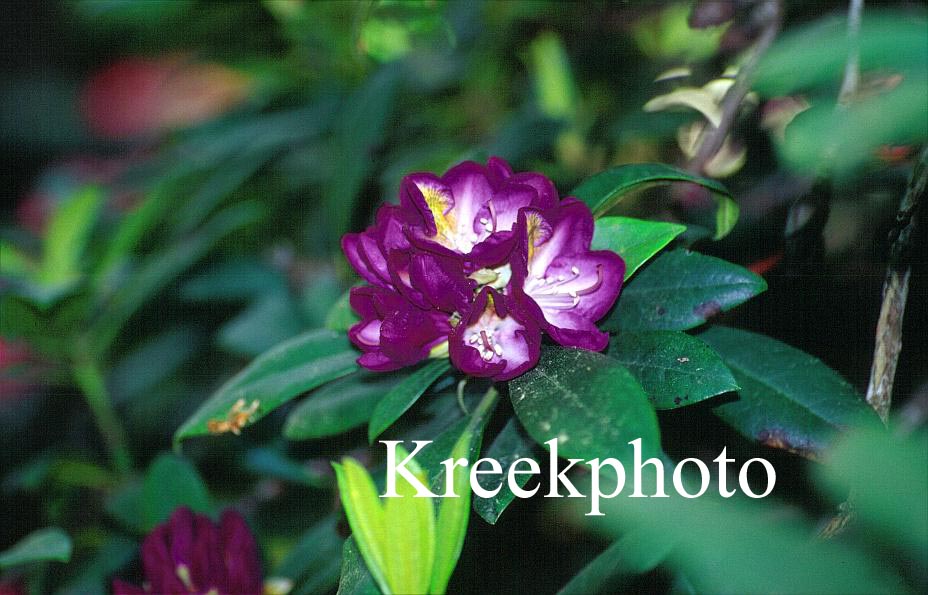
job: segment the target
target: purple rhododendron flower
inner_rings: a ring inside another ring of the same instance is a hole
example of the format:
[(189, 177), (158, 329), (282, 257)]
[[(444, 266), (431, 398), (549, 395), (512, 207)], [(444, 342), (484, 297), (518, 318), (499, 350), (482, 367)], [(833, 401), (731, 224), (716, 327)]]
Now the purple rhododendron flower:
[(225, 510), (217, 526), (208, 516), (194, 513), (187, 507), (176, 509), (167, 522), (156, 527), (145, 539), (142, 546), (142, 558), (145, 580), (142, 588), (116, 580), (113, 586), (115, 595), (186, 594), (213, 595), (260, 595), (263, 589), (258, 550), (254, 539), (245, 521), (236, 511)]
[(453, 364), (467, 374), (505, 381), (518, 376), (538, 363), (542, 331), (562, 345), (602, 351), (609, 339), (594, 324), (611, 309), (621, 289), (625, 266), (619, 255), (608, 251), (592, 251), (593, 217), (586, 205), (570, 198), (561, 201), (553, 184), (543, 175), (531, 172), (515, 173), (504, 160), (492, 156), (485, 166), (469, 161), (457, 165), (440, 177), (429, 173), (410, 174), (402, 180), (399, 205), (384, 205), (378, 212), (375, 224), (361, 233), (346, 234), (341, 245), (351, 265), (369, 285), (352, 289), (350, 303), (362, 318), (349, 332), (350, 339), (364, 352), (358, 363), (369, 369), (387, 371), (411, 365), (430, 357), (450, 356)]

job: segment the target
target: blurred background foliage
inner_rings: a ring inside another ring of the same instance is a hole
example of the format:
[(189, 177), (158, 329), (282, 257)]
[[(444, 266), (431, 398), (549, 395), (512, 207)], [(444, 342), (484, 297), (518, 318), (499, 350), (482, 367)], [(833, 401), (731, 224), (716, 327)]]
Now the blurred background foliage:
[[(286, 443), (279, 437), (286, 407), (235, 440), (201, 440), (186, 445), (184, 460), (168, 453), (172, 433), (203, 399), (248, 360), (289, 336), (324, 325), (331, 307), (354, 281), (337, 247), (342, 233), (367, 226), (378, 203), (395, 200), (401, 177), (410, 171), (441, 171), (463, 159), (501, 155), (519, 170), (541, 170), (563, 191), (612, 164), (656, 161), (684, 166), (694, 151), (693, 138), (719, 117), (719, 102), (759, 31), (750, 2), (596, 2), (348, 1), (69, 0), (12, 4), (4, 21), (0, 135), (6, 170), (0, 241), (2, 332), (0, 339), (0, 510), (0, 551), (38, 527), (63, 526), (74, 541), (74, 563), (40, 572), (10, 571), (5, 579), (25, 578), (35, 592), (103, 592), (111, 574), (138, 572), (137, 540), (180, 502), (208, 511), (233, 502), (248, 513), (258, 533), (268, 571), (294, 580), (302, 592), (327, 591), (338, 575), (344, 526), (337, 528), (329, 458), (349, 451), (364, 459), (363, 430), (324, 440)], [(926, 11), (918, 2), (891, 2), (865, 16), (860, 35), (861, 97), (846, 109), (835, 107), (848, 49), (844, 1), (785, 2), (781, 35), (759, 65), (755, 84), (724, 146), (705, 170), (730, 186), (743, 216), (728, 239), (699, 247), (764, 274), (771, 289), (726, 320), (782, 339), (820, 357), (860, 387), (866, 385), (891, 225), (919, 144), (928, 137)], [(452, 592), (549, 592), (562, 585), (605, 544), (533, 501), (517, 503), (496, 528), (474, 522)], [(809, 487), (807, 468), (796, 458), (747, 443), (694, 406), (685, 420), (673, 411), (661, 416), (669, 452), (716, 454), (724, 444), (741, 455), (763, 453), (783, 472), (777, 495), (818, 515), (829, 508)], [(928, 395), (925, 260), (914, 263), (903, 353), (896, 382), (897, 403), (917, 419)], [(621, 214), (697, 224), (712, 220), (712, 197), (696, 187), (646, 190), (621, 206)], [(675, 579), (657, 570), (639, 581), (660, 591)], [(491, 568), (491, 586), (474, 581)]]

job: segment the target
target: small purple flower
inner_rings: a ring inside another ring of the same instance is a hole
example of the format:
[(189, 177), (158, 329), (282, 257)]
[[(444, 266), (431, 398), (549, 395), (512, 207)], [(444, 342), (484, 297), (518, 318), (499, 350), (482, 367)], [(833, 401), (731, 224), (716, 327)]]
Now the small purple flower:
[(145, 539), (142, 546), (142, 559), (145, 578), (144, 587), (137, 587), (115, 579), (113, 587), (115, 595), (184, 594), (213, 595), (262, 595), (263, 585), (257, 546), (244, 519), (236, 512), (228, 510), (223, 513), (218, 525), (206, 516), (193, 513), (189, 508), (183, 507), (174, 511), (169, 521), (156, 527)]
[(519, 216), (517, 245), (513, 255), (512, 278), (512, 294), (517, 303), (557, 342), (562, 345), (600, 351), (608, 345), (608, 335), (597, 328), (595, 322), (604, 316), (614, 304), (621, 290), (625, 267), (624, 261), (615, 252), (590, 250), (594, 227), (592, 215), (587, 206), (575, 199), (564, 199), (557, 208), (544, 211), (523, 209)]
[(476, 298), (469, 313), (455, 328), (450, 340), (449, 349), (451, 360), (458, 369), (472, 376), (487, 377), (500, 381), (507, 380), (517, 377), (535, 365), (540, 355), (541, 331), (533, 321), (523, 322), (509, 307), (507, 297), (486, 286)]

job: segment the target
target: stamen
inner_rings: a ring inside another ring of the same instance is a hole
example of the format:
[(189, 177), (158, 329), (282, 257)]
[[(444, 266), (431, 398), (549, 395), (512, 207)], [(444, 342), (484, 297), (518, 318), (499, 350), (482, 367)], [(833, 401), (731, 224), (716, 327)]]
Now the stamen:
[(491, 350), (492, 348), (492, 344), (485, 330), (481, 330), (480, 334), (482, 339), (483, 345), (487, 350)]
[(572, 275), (578, 276), (580, 273), (579, 267), (573, 266), (571, 268)]
[(503, 353), (502, 347), (498, 344), (494, 345), (493, 350), (498, 357), (502, 357)]
[(582, 290), (576, 293), (579, 295), (588, 295), (598, 290), (601, 286), (603, 282), (604, 277), (602, 269), (602, 265), (597, 265), (597, 281), (593, 285)]
[(494, 205), (493, 206), (492, 200), (488, 200), (487, 205), (492, 221), (492, 227), (487, 230), (490, 231), (495, 231), (497, 227), (497, 216)]

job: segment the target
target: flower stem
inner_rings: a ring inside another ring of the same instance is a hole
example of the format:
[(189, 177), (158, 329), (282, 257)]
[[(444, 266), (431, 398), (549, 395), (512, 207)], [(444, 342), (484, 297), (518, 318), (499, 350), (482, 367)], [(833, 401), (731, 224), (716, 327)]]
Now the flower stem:
[(89, 407), (109, 452), (114, 470), (118, 473), (125, 474), (131, 471), (132, 467), (131, 456), (128, 449), (124, 430), (113, 408), (105, 383), (103, 375), (96, 363), (88, 359), (75, 361), (72, 365), (72, 371), (74, 378), (84, 397)]

